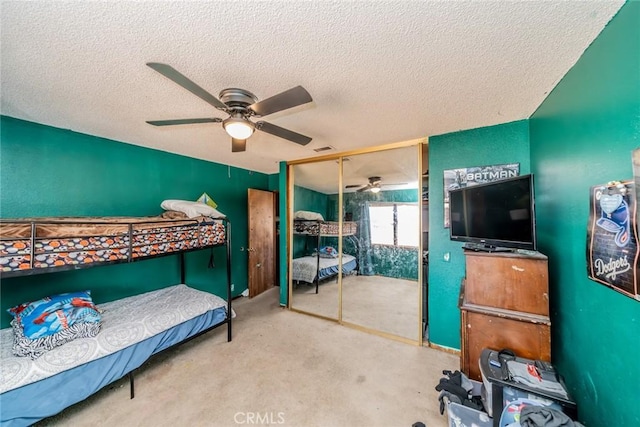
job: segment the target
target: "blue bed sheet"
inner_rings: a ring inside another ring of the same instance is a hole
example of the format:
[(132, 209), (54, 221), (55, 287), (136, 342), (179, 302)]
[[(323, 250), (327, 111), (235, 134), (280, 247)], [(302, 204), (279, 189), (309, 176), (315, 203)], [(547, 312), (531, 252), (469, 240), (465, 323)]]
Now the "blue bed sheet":
[[(326, 268), (321, 268), (318, 274), (319, 281), (326, 278), (334, 276), (338, 273), (339, 269), (338, 265), (334, 265)], [(355, 269), (357, 264), (356, 259), (350, 261), (343, 264), (342, 268), (343, 274), (347, 274)]]
[[(301, 282), (314, 283), (317, 276), (321, 280), (337, 275), (339, 268), (339, 258), (326, 258), (314, 256), (305, 256), (292, 259), (292, 265), (291, 276), (294, 281)], [(342, 258), (343, 274), (349, 273), (357, 268), (357, 260), (354, 256), (347, 254), (343, 254)]]
[(64, 409), (87, 398), (105, 386), (121, 378), (133, 370), (139, 367), (153, 355), (210, 327), (222, 323), (226, 318), (226, 307), (221, 307), (207, 312), (119, 351), (41, 380), (6, 392), (0, 395), (0, 426), (28, 426), (44, 418), (55, 415)]

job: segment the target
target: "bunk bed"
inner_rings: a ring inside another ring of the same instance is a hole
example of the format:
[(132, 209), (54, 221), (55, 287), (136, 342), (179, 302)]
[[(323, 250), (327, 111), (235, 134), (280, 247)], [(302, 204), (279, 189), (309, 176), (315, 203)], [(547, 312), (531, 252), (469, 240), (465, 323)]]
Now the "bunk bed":
[[(335, 221), (324, 221), (318, 213), (317, 219), (305, 219), (311, 216), (306, 214), (304, 219), (294, 217), (293, 230), (294, 235), (302, 235), (306, 237), (315, 237), (315, 246), (313, 254), (292, 259), (292, 278), (294, 283), (303, 282), (314, 284), (317, 295), (320, 281), (336, 276), (340, 273), (339, 257), (323, 257), (321, 253), (321, 242), (323, 237), (340, 237), (340, 223)], [(358, 248), (358, 241), (356, 237), (357, 229), (357, 223), (352, 221), (342, 221), (342, 236), (352, 243), (353, 247)], [(343, 252), (342, 257), (342, 274), (350, 274), (357, 271), (357, 258)]]
[[(130, 397), (134, 398), (134, 371), (150, 357), (226, 324), (228, 342), (232, 339), (230, 222), (225, 218), (200, 217), (172, 219), (158, 217), (132, 218), (128, 217), (94, 218), (35, 218), (19, 220), (0, 220), (0, 274), (5, 286), (11, 286), (4, 279), (21, 276), (87, 268), (118, 263), (135, 262), (168, 255), (180, 255), (180, 284), (98, 305), (101, 314), (100, 329), (95, 336), (82, 336), (31, 357), (15, 356), (17, 337), (16, 326), (0, 330), (0, 422), (1, 426), (28, 425), (55, 414), (88, 397), (105, 386), (127, 375), (130, 383)], [(210, 293), (185, 286), (185, 252), (226, 245), (226, 300)]]

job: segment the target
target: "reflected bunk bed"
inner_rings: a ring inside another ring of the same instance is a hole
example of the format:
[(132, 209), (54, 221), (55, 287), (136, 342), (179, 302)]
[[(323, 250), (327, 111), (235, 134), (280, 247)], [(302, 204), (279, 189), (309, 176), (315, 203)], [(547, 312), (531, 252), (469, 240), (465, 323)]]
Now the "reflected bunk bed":
[[(319, 281), (339, 275), (339, 257), (322, 257), (321, 252), (321, 238), (326, 237), (339, 237), (340, 226), (338, 221), (326, 221), (319, 219), (293, 219), (293, 234), (298, 235), (303, 235), (307, 237), (315, 237), (315, 254), (294, 258), (292, 264), (292, 278), (294, 282), (303, 282), (315, 284), (315, 294), (319, 292)], [(352, 221), (342, 221), (342, 236), (352, 243), (357, 253), (358, 241), (356, 236), (357, 230), (357, 223)], [(350, 274), (357, 271), (357, 259), (352, 255), (342, 253), (342, 274)]]
[[(81, 336), (69, 339), (66, 343), (21, 357), (14, 354), (18, 340), (14, 320), (11, 327), (0, 330), (0, 426), (29, 425), (58, 413), (70, 406), (87, 398), (105, 386), (127, 375), (130, 383), (130, 398), (134, 397), (134, 371), (152, 356), (183, 343), (223, 325), (227, 324), (227, 340), (231, 341), (232, 335), (230, 222), (225, 218), (200, 217), (190, 219), (167, 219), (160, 217), (31, 218), (20, 220), (0, 220), (0, 275), (4, 286), (11, 286), (5, 280), (14, 277), (80, 269), (113, 264), (134, 262), (170, 255), (180, 255), (180, 284), (97, 305), (101, 318), (98, 332), (93, 337)], [(210, 293), (185, 286), (185, 252), (217, 247), (226, 245), (226, 300)]]

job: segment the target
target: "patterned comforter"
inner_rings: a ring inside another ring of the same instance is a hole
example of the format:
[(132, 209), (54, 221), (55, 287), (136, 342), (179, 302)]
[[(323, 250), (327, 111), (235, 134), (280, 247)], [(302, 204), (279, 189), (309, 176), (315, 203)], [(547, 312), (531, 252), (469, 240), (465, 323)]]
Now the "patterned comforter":
[(8, 273), (32, 269), (64, 267), (94, 263), (120, 261), (217, 245), (225, 243), (225, 226), (223, 222), (204, 217), (189, 219), (169, 219), (158, 217), (92, 217), (90, 218), (33, 218), (21, 220), (4, 220), (0, 222), (0, 272)]
[[(299, 234), (317, 235), (319, 234), (325, 236), (338, 236), (339, 230), (339, 222), (333, 221), (321, 221), (299, 220), (294, 220), (294, 233)], [(343, 223), (342, 232), (344, 236), (357, 234), (357, 222), (344, 221)]]

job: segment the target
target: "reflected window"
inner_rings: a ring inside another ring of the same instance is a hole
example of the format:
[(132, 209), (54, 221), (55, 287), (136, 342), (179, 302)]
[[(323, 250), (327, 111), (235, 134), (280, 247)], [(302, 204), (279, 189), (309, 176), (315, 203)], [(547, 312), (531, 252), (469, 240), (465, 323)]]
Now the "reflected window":
[(419, 222), (419, 208), (417, 204), (413, 203), (376, 203), (369, 206), (370, 225), (371, 243), (375, 245), (418, 247), (419, 239), (419, 233), (416, 233), (416, 226)]

